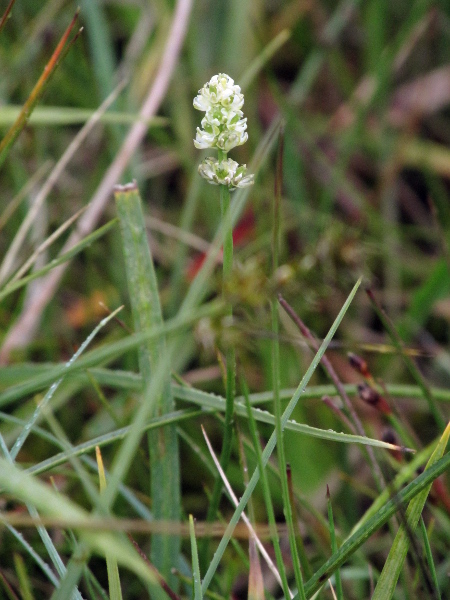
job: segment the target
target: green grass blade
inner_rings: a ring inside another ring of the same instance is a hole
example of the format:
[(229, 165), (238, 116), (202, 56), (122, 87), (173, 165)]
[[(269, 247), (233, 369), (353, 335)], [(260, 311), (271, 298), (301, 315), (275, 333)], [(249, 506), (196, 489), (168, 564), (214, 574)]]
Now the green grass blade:
[[(284, 428), (302, 393), (306, 387), (336, 331), (357, 291), (360, 285), (361, 279), (359, 279), (347, 299), (315, 356), (283, 414), (281, 420), (283, 429)], [(204, 594), (207, 590), (230, 539), (233, 531), (260, 477), (258, 467), (254, 472), (236, 510), (231, 518), (225, 533), (218, 547), (208, 570), (202, 583), (202, 589)], [(263, 452), (263, 465), (266, 465), (276, 445), (277, 438), (275, 430), (271, 436)]]
[(436, 595), (436, 600), (441, 600), (441, 595), (434, 561), (430, 543), (428, 534), (427, 529), (422, 516), (420, 518), (420, 526), (425, 549), (425, 553), (427, 558), (428, 565), (430, 569), (431, 578), (434, 586), (434, 592)]
[[(122, 235), (126, 270), (135, 330), (139, 332), (163, 325), (162, 312), (159, 299), (158, 285), (148, 242), (140, 196), (136, 184), (116, 188), (115, 197)], [(166, 521), (179, 521), (181, 512), (180, 474), (178, 440), (175, 426), (171, 424), (155, 432), (149, 431), (148, 438), (150, 461), (152, 510), (155, 519)], [(170, 383), (170, 363), (158, 361), (160, 356), (167, 356), (165, 338), (161, 337), (139, 347), (139, 365), (145, 388), (150, 389), (155, 374), (162, 379), (159, 393), (153, 396), (147, 395), (146, 399), (149, 404), (149, 416), (163, 415), (175, 409)], [(176, 536), (159, 534), (152, 537), (151, 549), (151, 561), (172, 588), (176, 589), (178, 582), (171, 571), (180, 552), (180, 539)]]
[[(282, 427), (292, 431), (331, 441), (335, 441), (345, 443), (356, 443), (388, 449), (397, 449), (399, 448), (385, 442), (362, 436), (337, 432), (329, 429), (324, 430), (288, 419), (286, 409), (282, 418)], [(218, 410), (224, 412), (226, 407), (225, 399), (217, 395), (192, 388), (183, 387), (174, 385), (174, 394), (176, 398), (188, 401), (213, 410)], [(275, 425), (275, 417), (268, 411), (252, 407), (252, 414), (256, 421)], [(235, 402), (235, 414), (240, 416), (247, 417), (246, 407), (240, 402)], [(298, 400), (299, 387), (294, 392), (286, 397), (290, 399), (289, 407), (294, 407)]]
[[(130, 434), (131, 426), (127, 426), (104, 434), (72, 447), (70, 451), (66, 450), (30, 467), (28, 471), (35, 474), (43, 473), (57, 466), (66, 462), (72, 457), (77, 456), (81, 456), (92, 452), (96, 446), (102, 447), (114, 443), (123, 439)], [(198, 417), (206, 412), (198, 410), (186, 409), (169, 413), (161, 417), (157, 417), (141, 425), (138, 435), (153, 429), (158, 429), (170, 425), (175, 424)]]
[(189, 525), (191, 546), (192, 562), (193, 584), (194, 600), (201, 600), (203, 596), (201, 586), (201, 577), (200, 573), (199, 562), (196, 539), (195, 535), (194, 520), (192, 515), (189, 515)]
[[(55, 106), (40, 106), (35, 108), (27, 123), (27, 127), (58, 127), (66, 125), (77, 125), (86, 123), (97, 111), (73, 107)], [(133, 113), (113, 111), (108, 110), (99, 117), (99, 121), (106, 124), (128, 125), (144, 119), (137, 114)], [(5, 126), (14, 122), (20, 114), (21, 106), (9, 105), (0, 106), (0, 126)], [(145, 120), (149, 128), (156, 127), (163, 127), (168, 125), (168, 118), (156, 116)]]
[(32, 393), (42, 389), (51, 384), (63, 375), (69, 375), (116, 359), (129, 351), (137, 348), (145, 342), (157, 339), (163, 335), (175, 332), (186, 328), (204, 316), (210, 316), (222, 312), (224, 305), (220, 302), (213, 302), (183, 316), (175, 318), (166, 322), (163, 326), (153, 327), (147, 331), (131, 335), (121, 340), (104, 345), (87, 353), (68, 368), (63, 363), (32, 377), (26, 382), (17, 384), (0, 394), (0, 407), (7, 405)]
[(288, 29), (284, 29), (279, 32), (253, 60), (239, 79), (240, 86), (244, 90), (252, 83), (260, 72), (268, 62), (276, 53), (291, 37), (291, 33)]
[(249, 427), (253, 444), (253, 448), (256, 455), (263, 493), (271, 534), (271, 538), (275, 553), (278, 571), (281, 579), (280, 586), (282, 587), (285, 598), (291, 598), (292, 594), (289, 588), (285, 566), (282, 555), (273, 505), (267, 475), (262, 460), (262, 453), (257, 431), (256, 423), (252, 413), (247, 386), (245, 381), (241, 378), (241, 386), (246, 402), (247, 414), (249, 422)]
[(29, 116), (44, 92), (55, 71), (59, 64), (64, 58), (78, 36), (79, 31), (70, 42), (66, 45), (69, 36), (77, 20), (79, 11), (78, 10), (62, 37), (58, 45), (46, 66), (42, 74), (24, 105), (17, 119), (0, 143), (0, 166), (3, 164), (12, 146), (26, 125)]
[(22, 600), (34, 600), (34, 597), (32, 591), (30, 579), (23, 559), (20, 554), (14, 553), (14, 562), (15, 570), (19, 583), (21, 594)]
[[(401, 570), (403, 566), (410, 543), (410, 534), (414, 534), (416, 528), (431, 487), (431, 481), (410, 503), (406, 512), (406, 522), (402, 522), (395, 538), (387, 559), (377, 584), (372, 600), (390, 600), (393, 596)], [(443, 456), (450, 434), (450, 422), (446, 428), (435, 450), (429, 460), (425, 472)]]
[(106, 532), (97, 532), (89, 529), (89, 513), (64, 496), (54, 491), (49, 487), (30, 475), (20, 470), (5, 459), (0, 458), (0, 486), (14, 497), (25, 502), (31, 497), (36, 507), (42, 514), (62, 521), (67, 520), (83, 520), (86, 524), (85, 529), (80, 529), (79, 534), (81, 541), (86, 543), (88, 550), (104, 557), (108, 551), (117, 560), (118, 564), (130, 570), (151, 586), (151, 593), (156, 598), (166, 598), (157, 581), (154, 574), (125, 536)]
[(114, 219), (87, 236), (67, 252), (51, 261), (44, 267), (36, 271), (31, 274), (11, 283), (6, 285), (0, 293), (0, 301), (13, 292), (23, 287), (32, 281), (41, 277), (54, 268), (68, 261), (105, 234), (117, 224), (117, 219)]
[[(284, 514), (288, 530), (289, 543), (296, 584), (301, 600), (305, 600), (303, 576), (300, 566), (300, 559), (296, 541), (296, 535), (289, 491), (283, 429), (281, 420), (282, 410), (280, 395), (280, 360), (278, 304), (273, 298), (270, 303), (272, 330), (272, 381), (274, 400), (275, 429), (277, 440), (277, 456), (280, 475)], [(275, 189), (272, 218), (272, 273), (275, 274), (279, 265), (280, 226), (281, 194), (282, 190), (283, 168), (284, 133), (284, 123), (280, 126), (276, 166)]]
[[(108, 551), (106, 558), (108, 578), (109, 594), (110, 600), (122, 600), (122, 595), (118, 565), (116, 560)], [(107, 486), (105, 472), (101, 452), (99, 447), (96, 447), (96, 455), (98, 467), (100, 492), (103, 493)]]
[(58, 580), (48, 564), (44, 562), (37, 552), (34, 549), (26, 540), (22, 534), (16, 529), (8, 523), (3, 521), (2, 524), (13, 536), (24, 549), (25, 552), (30, 555), (33, 560), (39, 567), (54, 586), (58, 586)]
[(450, 467), (450, 452), (449, 452), (388, 501), (354, 534), (342, 544), (337, 553), (335, 553), (318, 569), (314, 575), (305, 585), (305, 589), (307, 598), (311, 598), (315, 592), (322, 587), (323, 583), (342, 565), (346, 562), (367, 539), (377, 531), (397, 512), (400, 505), (411, 500), (415, 497), (422, 491), (428, 488), (430, 484)]
[[(333, 512), (330, 493), (327, 485), (327, 502), (328, 514), (329, 526), (331, 542), (331, 548), (333, 553), (336, 553), (338, 549), (337, 544)], [(342, 585), (341, 575), (339, 570), (336, 570), (335, 574), (336, 590), (336, 594), (337, 600), (344, 600)]]
[(84, 18), (87, 24), (87, 34), (91, 50), (91, 54), (95, 76), (95, 80), (101, 95), (105, 97), (109, 93), (112, 81), (114, 81), (114, 74), (115, 66), (113, 41), (109, 29), (110, 24), (106, 16), (104, 8), (101, 4), (87, 0), (82, 0), (81, 5)]
[(68, 598), (72, 598), (80, 581), (83, 571), (89, 558), (89, 552), (84, 544), (80, 544), (76, 549), (73, 556), (70, 559), (58, 586), (52, 595), (50, 600), (64, 600)]

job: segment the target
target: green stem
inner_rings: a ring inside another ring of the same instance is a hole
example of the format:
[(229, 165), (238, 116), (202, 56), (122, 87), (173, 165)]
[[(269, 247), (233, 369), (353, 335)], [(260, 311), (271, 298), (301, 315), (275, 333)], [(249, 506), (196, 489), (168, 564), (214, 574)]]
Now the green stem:
[[(233, 430), (234, 400), (235, 396), (235, 352), (234, 348), (231, 344), (227, 346), (226, 355), (226, 404), (223, 445), (220, 460), (224, 472), (228, 466), (231, 453)], [(225, 231), (223, 249), (223, 296), (226, 304), (227, 289), (231, 280), (233, 261), (233, 249), (232, 224), (230, 206), (230, 189), (223, 184), (220, 188), (221, 215), (225, 225)], [(222, 483), (218, 476), (216, 483), (216, 487), (218, 487), (218, 503), (222, 490)], [(231, 322), (232, 314), (232, 306), (230, 302), (226, 312)], [(219, 150), (219, 161), (227, 159), (226, 153)]]
[[(224, 431), (220, 462), (222, 468), (225, 472), (230, 460), (232, 445), (235, 390), (235, 349), (230, 344), (226, 350), (226, 401)], [(233, 262), (233, 250), (232, 223), (230, 207), (230, 190), (226, 185), (220, 185), (220, 194), (221, 215), (225, 225), (225, 230), (223, 248), (223, 272), (222, 293), (226, 304), (227, 289), (231, 278)], [(214, 486), (209, 506), (207, 517), (208, 522), (212, 521), (216, 516), (223, 488), (222, 482), (219, 475), (217, 475)], [(208, 556), (209, 540), (205, 540), (202, 550), (201, 557), (202, 568), (207, 564)], [(231, 319), (232, 315), (232, 306), (230, 302), (225, 315)], [(225, 152), (219, 150), (219, 161), (226, 160), (227, 156)]]
[[(220, 185), (220, 194), (221, 216), (225, 223), (225, 231), (223, 249), (223, 291), (225, 295), (226, 285), (230, 278), (232, 272), (233, 258), (233, 247), (232, 226), (232, 222), (230, 208), (230, 191), (228, 187), (224, 185)], [(223, 160), (226, 160), (226, 153), (223, 153)], [(232, 309), (230, 305), (230, 314)], [(222, 160), (220, 156), (218, 160)]]

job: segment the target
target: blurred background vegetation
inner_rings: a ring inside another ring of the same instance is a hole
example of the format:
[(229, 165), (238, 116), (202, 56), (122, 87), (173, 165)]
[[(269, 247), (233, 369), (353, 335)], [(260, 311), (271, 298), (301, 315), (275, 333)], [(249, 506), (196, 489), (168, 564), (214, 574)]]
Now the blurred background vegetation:
[[(345, 0), (338, 2), (323, 0), (196, 0), (190, 15), (186, 37), (167, 91), (147, 134), (117, 184), (136, 179), (143, 199), (165, 318), (175, 315), (220, 223), (218, 191), (200, 179), (196, 170), (202, 156), (191, 143), (202, 116), (191, 107), (196, 91), (217, 72), (228, 73), (244, 90), (249, 139), (232, 157), (250, 165), (271, 126), (281, 117), (285, 123), (280, 269), (271, 272), (271, 239), (275, 168), (275, 145), (259, 169), (244, 212), (235, 230), (235, 270), (228, 294), (234, 305), (234, 324), (224, 329), (220, 318), (201, 320), (187, 337), (184, 353), (172, 369), (186, 381), (205, 390), (223, 393), (222, 373), (216, 350), (232, 337), (237, 359), (252, 392), (271, 390), (271, 334), (269, 301), (280, 291), (318, 338), (324, 337), (359, 275), (393, 321), (408, 351), (431, 386), (447, 387), (450, 380), (450, 204), (450, 5), (444, 0)], [(58, 227), (89, 202), (133, 123), (158, 71), (174, 11), (172, 0), (50, 0), (42, 2), (18, 0), (0, 36), (0, 127), (3, 135), (12, 124), (12, 108), (24, 104), (79, 3), (82, 33), (59, 66), (35, 112), (2, 165), (0, 193), (0, 256), (5, 256), (42, 183), (87, 118), (125, 77), (125, 90), (79, 148), (42, 205), (2, 282), (6, 283), (31, 253)], [(68, 360), (100, 319), (123, 302), (123, 327), (112, 321), (98, 337), (105, 342), (121, 338), (132, 325), (119, 230), (117, 226), (73, 258), (36, 328), (3, 357), (0, 381), (3, 390), (14, 382), (14, 367), (28, 369)], [(323, 510), (326, 482), (333, 491), (339, 527), (349, 530), (368, 502), (370, 481), (358, 449), (288, 433), (285, 442), (298, 494)], [(348, 362), (347, 351), (364, 357), (373, 376), (388, 385), (414, 383), (363, 288), (358, 294), (333, 340), (329, 357), (343, 382), (356, 384), (363, 378)], [(73, 445), (107, 431), (115, 424), (92, 385), (77, 391), (75, 402), (68, 382), (54, 398), (54, 410)], [(296, 387), (313, 354), (286, 315), (280, 311), (281, 386)], [(211, 484), (197, 457), (182, 441), (183, 510), (202, 518), (208, 505), (203, 486)], [(404, 398), (395, 401), (423, 446), (440, 433), (423, 398)], [(0, 333), (5, 340), (24, 311), (33, 311), (34, 286), (42, 285), (40, 279), (1, 300)], [(325, 429), (343, 427), (319, 397), (302, 400), (294, 419)], [(105, 389), (117, 424), (126, 424), (136, 400), (128, 391)], [(382, 438), (387, 426), (382, 414), (356, 398), (354, 404), (371, 436)], [(42, 460), (49, 454), (46, 442), (34, 440), (20, 455), (24, 464)], [(143, 450), (141, 464), (136, 464), (127, 482), (145, 494), (146, 460)], [(40, 268), (57, 256), (68, 234), (64, 233), (38, 260), (34, 268)], [(220, 294), (220, 268), (208, 282), (208, 297)], [(136, 371), (135, 353), (129, 353), (114, 366)], [(116, 216), (112, 197), (96, 226)], [(237, 459), (229, 473), (238, 489), (243, 477)], [(32, 402), (10, 407), (17, 417), (31, 413)], [(448, 569), (444, 540), (436, 540), (436, 550)], [(202, 443), (198, 426), (182, 425), (198, 443)], [(311, 382), (316, 385), (330, 381), (319, 368)], [(347, 597), (369, 597), (364, 584)], [(59, 470), (67, 490), (73, 484), (69, 472)], [(219, 437), (221, 425), (211, 419), (210, 430)], [(228, 575), (231, 583), (240, 571), (236, 563)], [(264, 519), (263, 501), (256, 509), (257, 518)], [(13, 436), (13, 427), (5, 425), (4, 436)], [(381, 547), (370, 547), (375, 562)], [(2, 570), (10, 565), (2, 551)], [(112, 449), (103, 451), (106, 463)]]

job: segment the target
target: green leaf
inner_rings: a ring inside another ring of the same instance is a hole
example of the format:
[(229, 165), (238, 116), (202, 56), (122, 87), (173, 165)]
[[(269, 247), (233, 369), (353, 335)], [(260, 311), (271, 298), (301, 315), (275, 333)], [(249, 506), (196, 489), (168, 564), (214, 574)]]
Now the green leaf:
[[(116, 205), (120, 223), (129, 291), (135, 330), (141, 332), (163, 325), (162, 311), (159, 298), (158, 283), (148, 242), (141, 200), (137, 187), (134, 183), (124, 186), (117, 186), (115, 192)], [(155, 431), (149, 431), (148, 438), (150, 461), (152, 510), (155, 519), (165, 521), (179, 521), (181, 513), (181, 499), (178, 439), (175, 425), (170, 424)], [(165, 337), (162, 335), (139, 346), (139, 365), (145, 389), (150, 390), (156, 375), (161, 381), (160, 391), (154, 395), (145, 394), (145, 400), (148, 404), (148, 416), (152, 417), (166, 414), (174, 410), (174, 402), (170, 382), (170, 364)], [(172, 572), (172, 567), (177, 563), (181, 543), (179, 537), (166, 534), (156, 534), (152, 537), (151, 550), (151, 561), (173, 588), (177, 588), (178, 580)]]
[[(430, 490), (432, 482), (430, 482), (410, 503), (406, 512), (405, 521), (402, 521), (377, 584), (372, 600), (390, 600), (393, 596), (401, 570), (403, 566), (410, 543), (410, 536), (414, 533)], [(443, 455), (450, 435), (450, 422), (446, 428), (426, 466), (426, 470), (436, 463)]]
[(73, 529), (78, 529), (80, 538), (91, 552), (104, 556), (109, 552), (117, 561), (121, 565), (132, 571), (150, 586), (152, 597), (164, 599), (168, 596), (162, 591), (154, 573), (124, 535), (102, 531), (97, 531), (90, 526), (89, 513), (64, 496), (54, 491), (34, 477), (22, 471), (5, 459), (0, 458), (0, 487), (17, 499), (26, 502), (31, 498), (38, 511), (44, 515), (60, 520), (79, 524)]
[[(109, 591), (110, 600), (122, 600), (122, 594), (120, 582), (120, 578), (117, 561), (114, 556), (113, 557), (109, 551), (106, 555)], [(103, 493), (107, 487), (106, 478), (101, 452), (99, 447), (96, 447), (96, 455), (98, 467), (100, 492)]]

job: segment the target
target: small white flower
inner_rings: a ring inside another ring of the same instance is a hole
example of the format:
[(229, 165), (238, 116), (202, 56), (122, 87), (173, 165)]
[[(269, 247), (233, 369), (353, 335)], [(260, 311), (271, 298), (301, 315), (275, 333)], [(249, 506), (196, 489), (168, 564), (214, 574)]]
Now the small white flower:
[(254, 183), (254, 174), (246, 174), (246, 165), (240, 165), (235, 161), (231, 159), (227, 159), (220, 162), (212, 157), (207, 157), (198, 167), (199, 174), (209, 182), (214, 185), (226, 185), (231, 191), (238, 187), (241, 188), (249, 186)]
[(240, 135), (239, 133), (232, 131), (225, 131), (220, 133), (216, 141), (216, 146), (222, 150), (226, 152), (237, 146), (244, 144), (248, 137), (247, 133)]
[(194, 108), (205, 112), (213, 106), (221, 105), (232, 110), (240, 110), (244, 103), (244, 98), (240, 86), (234, 84), (234, 80), (226, 74), (219, 74), (212, 77), (210, 81), (199, 90), (198, 94), (194, 99)]
[[(226, 74), (219, 74), (212, 77), (210, 81), (205, 84), (193, 101), (194, 108), (203, 111), (205, 115), (201, 122), (202, 129), (197, 128), (194, 144), (197, 149), (216, 148), (226, 153), (235, 147), (243, 144), (248, 140), (247, 127), (247, 119), (243, 117), (242, 107), (244, 103), (244, 97), (239, 86), (234, 84), (234, 80)], [(246, 175), (246, 165), (239, 166), (236, 162), (230, 159), (219, 161), (209, 157), (199, 166), (199, 174), (214, 185), (227, 185), (231, 191), (237, 187), (244, 187), (253, 184), (254, 175)]]
[(214, 147), (216, 139), (216, 134), (212, 131), (208, 132), (197, 127), (196, 134), (196, 139), (194, 140), (194, 144), (197, 149), (204, 149)]
[(220, 74), (212, 77), (210, 81), (200, 90), (193, 103), (195, 108), (206, 113), (201, 123), (204, 130), (197, 129), (196, 139), (193, 144), (199, 149), (216, 147), (227, 152), (235, 147), (244, 144), (248, 137), (245, 132), (247, 125), (241, 109), (244, 102), (244, 97), (239, 86), (235, 84), (232, 78), (224, 74)]

